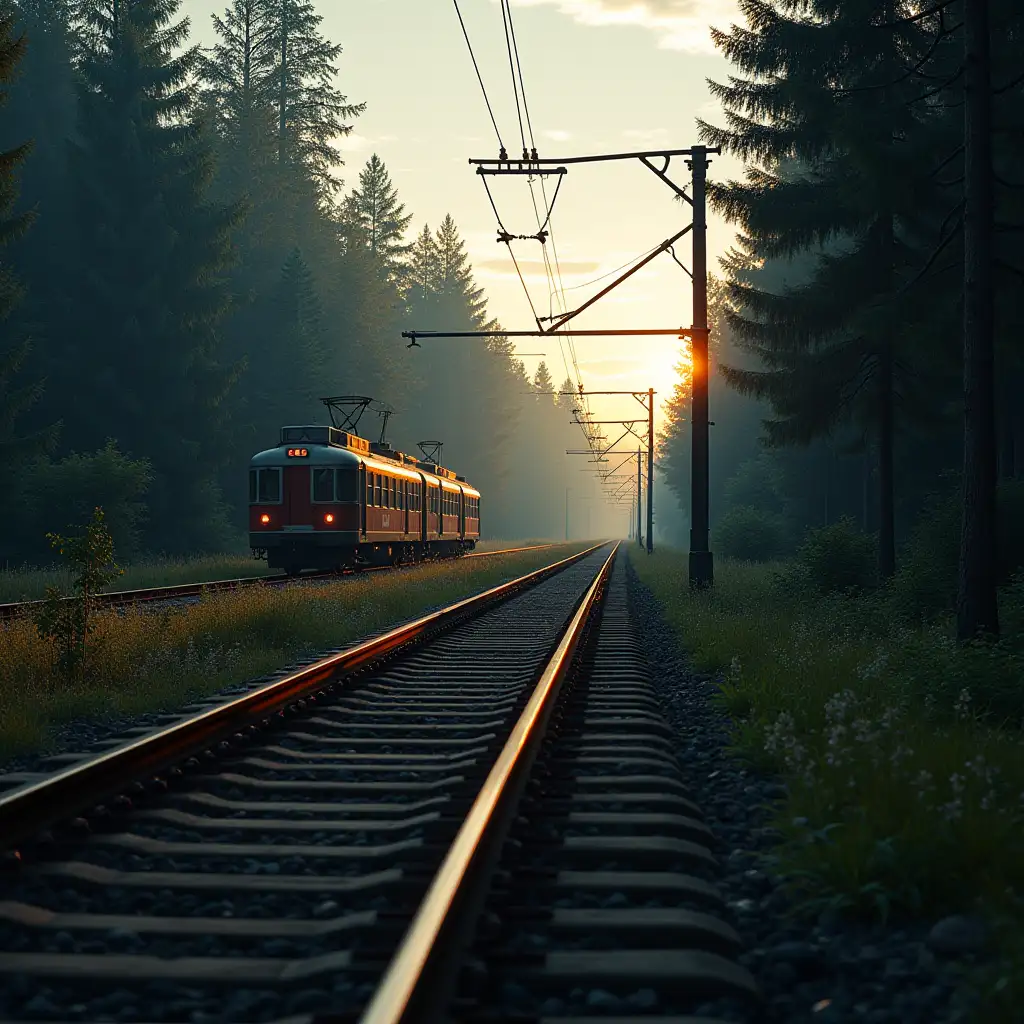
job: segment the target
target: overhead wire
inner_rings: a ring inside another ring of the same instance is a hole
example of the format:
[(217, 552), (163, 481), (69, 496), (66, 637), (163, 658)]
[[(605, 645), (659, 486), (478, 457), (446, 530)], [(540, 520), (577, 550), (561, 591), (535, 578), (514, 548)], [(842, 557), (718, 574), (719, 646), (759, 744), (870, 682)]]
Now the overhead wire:
[[(537, 151), (525, 89), (525, 84), (509, 0), (501, 0), (502, 10), (510, 61), (514, 58), (518, 76), (519, 90), (522, 94), (524, 112), (532, 151), (535, 157)], [(567, 311), (564, 286), (553, 225), (549, 230), (554, 261), (554, 273), (547, 253), (545, 241), (541, 238), (543, 263), (549, 286), (549, 317), (552, 311), (552, 296), (558, 292), (562, 315)], [(542, 227), (532, 177), (527, 178), (540, 235), (550, 224), (554, 206), (561, 183), (561, 177), (549, 205), (543, 174), (539, 182), (544, 206), (548, 211)], [(582, 389), (582, 377), (573, 340), (569, 337), (565, 339), (568, 346), (574, 373), (570, 373), (560, 337), (559, 344), (568, 379), (575, 379), (577, 385)], [(589, 402), (582, 401), (587, 417), (590, 417)], [(583, 428), (589, 444), (589, 434)], [(516, 97), (518, 112), (518, 91)], [(524, 139), (523, 143), (524, 153), (526, 148)]]
[[(561, 177), (549, 204), (543, 176), (539, 176), (546, 217), (541, 221), (531, 174), (528, 180), (534, 212), (538, 225), (537, 237), (541, 243), (543, 260), (549, 295), (549, 315), (552, 311), (551, 299), (557, 292), (563, 315), (567, 310), (564, 287), (551, 218), (561, 184)], [(537, 150), (525, 91), (525, 87), (509, 0), (501, 0), (502, 13), (524, 160), (527, 156), (526, 135), (529, 134), (532, 157), (536, 159)], [(507, 159), (507, 153), (460, 8), (457, 0), (452, 0), (499, 146), (499, 159)], [(487, 194), (518, 276), (539, 330), (541, 322), (511, 246), (511, 237), (503, 225), (495, 203), (488, 187)], [(575, 375), (571, 373), (560, 336), (559, 347), (568, 380), (575, 380), (581, 393), (583, 389), (582, 378), (573, 340), (566, 338)], [(575, 396), (574, 407), (578, 403), (586, 421), (592, 417), (587, 396), (580, 394)], [(595, 441), (585, 425), (581, 424), (588, 445), (596, 455)], [(545, 233), (551, 239), (554, 271), (547, 253)], [(523, 120), (524, 114), (526, 119), (525, 130)]]
[(482, 77), (457, 0), (453, 0), (455, 8), (471, 58), (483, 95), (499, 144), (499, 148), (503, 154), (505, 149), (487, 93)]

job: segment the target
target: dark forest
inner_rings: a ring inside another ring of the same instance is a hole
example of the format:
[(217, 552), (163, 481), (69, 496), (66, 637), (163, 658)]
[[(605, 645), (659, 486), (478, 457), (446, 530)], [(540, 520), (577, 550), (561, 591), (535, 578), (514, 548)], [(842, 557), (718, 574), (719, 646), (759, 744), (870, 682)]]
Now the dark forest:
[[(65, 0), (4, 3), (2, 66), (6, 102), (0, 115), (4, 263), (0, 376), (5, 526), (0, 563), (49, 562), (45, 532), (84, 522), (95, 505), (103, 506), (121, 558), (236, 550), (244, 546), (245, 474), (250, 454), (277, 443), (282, 424), (327, 421), (319, 397), (341, 393), (369, 395), (394, 409), (387, 440), (410, 451), (422, 437), (444, 440), (444, 458), (487, 494), (488, 536), (561, 536), (565, 527), (564, 450), (578, 431), (545, 366), (532, 381), (505, 341), (471, 347), (444, 342), (409, 352), (400, 336), (403, 329), (472, 329), (492, 325), (454, 220), (417, 230), (376, 154), (360, 169), (344, 167), (337, 146), (366, 107), (338, 91), (345, 74), (341, 45), (324, 37), (311, 0), (234, 0), (214, 22), (218, 43), (207, 51), (189, 44), (189, 24), (176, 0), (75, 4)], [(375, 438), (380, 425), (371, 414), (360, 427)], [(532, 500), (508, 504), (526, 486)]]

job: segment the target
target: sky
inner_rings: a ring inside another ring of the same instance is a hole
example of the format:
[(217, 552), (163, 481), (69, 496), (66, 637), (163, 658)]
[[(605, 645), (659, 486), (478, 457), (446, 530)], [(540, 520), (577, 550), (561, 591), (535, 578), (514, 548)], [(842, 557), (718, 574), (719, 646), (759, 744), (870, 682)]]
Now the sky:
[[(337, 81), (349, 100), (368, 104), (343, 143), (346, 187), (356, 182), (359, 170), (374, 151), (384, 160), (417, 233), (426, 222), (434, 229), (449, 212), (460, 229), (491, 314), (508, 330), (533, 329), (532, 311), (504, 246), (496, 242), (497, 224), (481, 182), (467, 159), (497, 157), (498, 145), (452, 0), (317, 0), (325, 36), (343, 46)], [(725, 29), (738, 18), (735, 0), (511, 0), (527, 101), (539, 155), (545, 158), (688, 147), (697, 143), (696, 117), (721, 125), (721, 107), (711, 97), (706, 80), (725, 81), (730, 67), (711, 45), (710, 25)], [(638, 160), (570, 167), (553, 211), (552, 226), (567, 303), (572, 309), (613, 279), (589, 283), (652, 249), (689, 223), (688, 209)], [(572, 322), (577, 328), (671, 328), (692, 323), (690, 282), (666, 252)], [(658, 410), (673, 388), (681, 341), (671, 337), (575, 338), (576, 357), (587, 390), (656, 389)], [(458, 0), (502, 138), (510, 154), (522, 150), (499, 0)], [(510, 233), (527, 234), (538, 229), (524, 178), (490, 179), (499, 214)], [(550, 301), (537, 241), (512, 243), (537, 311), (546, 316)], [(518, 338), (521, 353), (543, 353), (557, 383), (565, 378), (570, 355), (555, 338)], [(213, 40), (209, 15), (224, 8), (228, 0), (184, 0), (182, 11), (191, 18), (193, 39), (205, 45)], [(708, 266), (713, 273), (734, 238), (734, 228), (708, 214)], [(595, 419), (635, 413), (635, 404), (630, 397), (592, 400)], [(743, 170), (735, 158), (715, 156), (708, 173), (718, 181), (738, 177)], [(668, 175), (684, 186), (690, 177), (682, 157), (676, 157)], [(684, 265), (690, 266), (690, 241), (686, 236), (674, 249)], [(542, 357), (523, 358), (531, 375)]]

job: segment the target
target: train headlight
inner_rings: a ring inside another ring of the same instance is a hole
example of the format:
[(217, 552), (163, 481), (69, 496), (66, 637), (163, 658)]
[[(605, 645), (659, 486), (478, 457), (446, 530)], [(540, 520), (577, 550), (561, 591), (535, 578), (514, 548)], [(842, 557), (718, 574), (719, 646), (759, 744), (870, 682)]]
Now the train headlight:
[(270, 523), (271, 518), (269, 514), (265, 513), (260, 516), (260, 520), (261, 524), (266, 525)]
[(326, 513), (324, 516), (324, 521), (327, 525), (333, 523), (335, 518), (333, 513)]

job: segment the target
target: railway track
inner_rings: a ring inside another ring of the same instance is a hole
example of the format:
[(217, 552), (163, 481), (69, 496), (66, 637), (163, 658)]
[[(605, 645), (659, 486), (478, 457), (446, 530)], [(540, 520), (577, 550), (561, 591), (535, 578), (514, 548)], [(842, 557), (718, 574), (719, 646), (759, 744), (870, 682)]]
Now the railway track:
[(397, 1022), (540, 1020), (569, 1024), (642, 1018), (667, 1024), (746, 1020), (758, 997), (752, 977), (735, 962), (739, 944), (713, 883), (716, 867), (699, 809), (689, 801), (628, 615), (623, 560), (606, 544), (394, 631), (150, 737), (0, 796), (0, 834), (9, 871), (0, 880), (0, 1017), (7, 1020)]
[[(259, 584), (284, 585), (309, 581), (336, 579), (340, 576), (357, 575), (361, 572), (390, 570), (395, 567), (382, 566), (365, 568), (357, 572), (353, 570), (316, 572), (298, 576), (268, 575), (192, 583), (97, 594), (92, 598), (93, 604), (103, 607), (121, 607), (199, 597), (204, 594), (234, 590)], [(0, 622), (29, 615), (44, 604), (43, 600), (29, 600), (20, 602), (0, 603)], [(548, 548), (555, 545), (547, 544), (468, 553), (461, 558), (480, 558)]]

